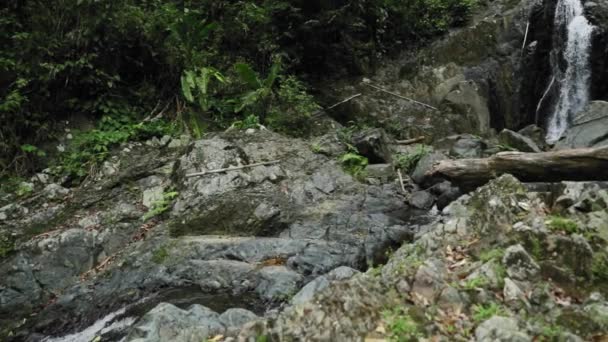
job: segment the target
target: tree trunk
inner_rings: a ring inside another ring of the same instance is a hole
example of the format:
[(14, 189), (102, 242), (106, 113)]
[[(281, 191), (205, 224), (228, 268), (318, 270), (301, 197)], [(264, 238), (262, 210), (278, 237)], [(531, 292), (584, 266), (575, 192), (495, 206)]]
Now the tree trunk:
[(591, 148), (564, 150), (552, 152), (535, 153), (503, 152), (489, 158), (478, 159), (445, 160), (437, 163), (424, 175), (429, 179), (441, 178), (449, 180), (464, 189), (470, 189), (484, 184), (490, 180), (504, 174), (511, 174), (523, 182), (589, 181), (594, 180), (608, 180), (608, 146), (598, 148)]

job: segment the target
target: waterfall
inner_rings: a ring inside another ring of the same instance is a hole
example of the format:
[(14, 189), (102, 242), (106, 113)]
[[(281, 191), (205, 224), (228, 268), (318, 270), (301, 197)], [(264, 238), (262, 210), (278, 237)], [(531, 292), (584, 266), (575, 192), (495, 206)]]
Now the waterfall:
[[(584, 108), (589, 101), (589, 85), (591, 73), (589, 62), (589, 57), (593, 27), (584, 16), (581, 0), (558, 0), (554, 22), (555, 26), (554, 51), (551, 62), (555, 79), (559, 80), (559, 89), (557, 101), (547, 127), (547, 141), (552, 143), (558, 140), (568, 127), (575, 114)], [(560, 67), (560, 54), (563, 50), (563, 59), (567, 65), (564, 73)], [(564, 50), (564, 37), (567, 38)]]

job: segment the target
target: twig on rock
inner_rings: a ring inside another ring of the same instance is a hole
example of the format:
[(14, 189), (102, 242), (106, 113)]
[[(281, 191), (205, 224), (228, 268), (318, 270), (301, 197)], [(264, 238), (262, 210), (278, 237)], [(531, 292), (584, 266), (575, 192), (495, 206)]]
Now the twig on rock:
[(437, 108), (422, 102), (403, 96), (393, 92), (387, 90), (378, 86), (374, 85), (370, 83), (370, 80), (366, 79), (364, 79), (363, 84), (367, 86), (375, 89), (385, 93), (399, 98), (405, 100), (409, 101), (427, 108), (435, 110), (439, 110)]
[(338, 106), (348, 102), (363, 95), (360, 93), (357, 94), (353, 95), (335, 104), (323, 109), (318, 110), (318, 111), (312, 114), (312, 117), (315, 117), (327, 111), (335, 108)]
[(187, 174), (186, 177), (188, 178), (202, 176), (209, 174), (220, 173), (231, 171), (238, 170), (260, 166), (264, 166), (277, 164), (281, 162), (280, 160), (275, 160), (273, 161), (256, 163), (235, 167), (231, 167), (219, 169), (205, 171), (197, 173)]
[(404, 195), (407, 195), (407, 192), (405, 188), (403, 177), (401, 171), (401, 169), (397, 169), (397, 172), (399, 179), (402, 191), (403, 191)]
[(414, 138), (405, 140), (396, 140), (394, 143), (394, 144), (399, 145), (409, 145), (423, 141), (426, 137), (424, 136)]

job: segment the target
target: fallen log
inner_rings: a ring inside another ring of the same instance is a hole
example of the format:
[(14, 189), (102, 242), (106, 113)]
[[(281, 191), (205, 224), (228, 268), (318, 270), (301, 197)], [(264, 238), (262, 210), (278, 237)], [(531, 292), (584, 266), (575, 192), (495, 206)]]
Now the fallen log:
[(482, 159), (443, 160), (435, 164), (425, 175), (426, 180), (439, 179), (446, 179), (450, 181), (464, 189), (470, 189), (484, 184), (490, 180), (504, 174), (511, 174), (523, 182), (591, 181), (608, 180), (608, 146), (606, 147), (563, 150), (559, 151), (538, 153), (503, 152), (488, 158)]

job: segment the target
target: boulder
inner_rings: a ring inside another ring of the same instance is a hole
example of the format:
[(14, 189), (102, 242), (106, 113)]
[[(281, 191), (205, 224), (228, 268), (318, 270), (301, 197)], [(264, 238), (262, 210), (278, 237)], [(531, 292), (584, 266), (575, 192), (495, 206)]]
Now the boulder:
[(480, 324), (475, 331), (475, 337), (477, 342), (528, 342), (533, 340), (529, 336), (519, 330), (516, 319), (505, 317), (495, 316)]
[(392, 155), (389, 148), (387, 135), (382, 129), (368, 129), (355, 134), (352, 139), (353, 144), (357, 149), (360, 154), (368, 158), (370, 164), (377, 164), (390, 163), (392, 159)]
[(152, 310), (143, 316), (141, 320), (132, 328), (125, 341), (132, 342), (162, 342), (167, 341), (196, 342), (205, 341), (209, 338), (219, 334), (223, 334), (225, 329), (224, 325), (220, 321), (220, 316), (211, 310), (201, 305), (193, 305), (187, 310), (183, 310), (171, 304), (165, 303), (161, 303)]
[(450, 156), (460, 159), (463, 158), (479, 158), (483, 156), (483, 152), (487, 145), (484, 141), (477, 137), (468, 135), (465, 135), (457, 138), (449, 152)]
[(517, 132), (519, 134), (530, 139), (542, 150), (547, 150), (547, 144), (545, 140), (546, 132), (542, 128), (535, 125), (528, 125), (522, 129)]
[(232, 308), (227, 310), (219, 316), (219, 322), (227, 329), (226, 334), (229, 335), (233, 335), (237, 334), (241, 327), (247, 323), (259, 319), (257, 315), (250, 311), (245, 309), (237, 308)]
[(608, 102), (600, 101), (592, 101), (583, 111), (577, 114), (570, 128), (566, 131), (564, 136), (556, 144), (555, 149), (566, 149), (604, 146), (608, 145)]
[(507, 270), (507, 273), (512, 279), (524, 281), (529, 281), (538, 275), (540, 271), (540, 267), (521, 245), (514, 245), (507, 248), (503, 257), (502, 261)]
[(513, 131), (505, 129), (499, 134), (499, 140), (501, 144), (514, 148), (519, 151), (524, 152), (541, 152), (541, 150), (534, 141), (530, 138)]
[(423, 210), (427, 210), (431, 208), (435, 201), (434, 197), (430, 192), (426, 191), (416, 191), (411, 194), (409, 199), (409, 203), (412, 207)]
[(272, 266), (261, 269), (260, 274), (261, 280), (255, 291), (263, 298), (269, 300), (283, 300), (293, 295), (297, 292), (298, 286), (302, 279), (301, 275), (283, 266)]
[(426, 179), (425, 174), (430, 171), (432, 167), (435, 163), (439, 161), (449, 159), (445, 154), (438, 152), (434, 152), (423, 156), (417, 164), (411, 176), (412, 180), (418, 184), (422, 184)]

